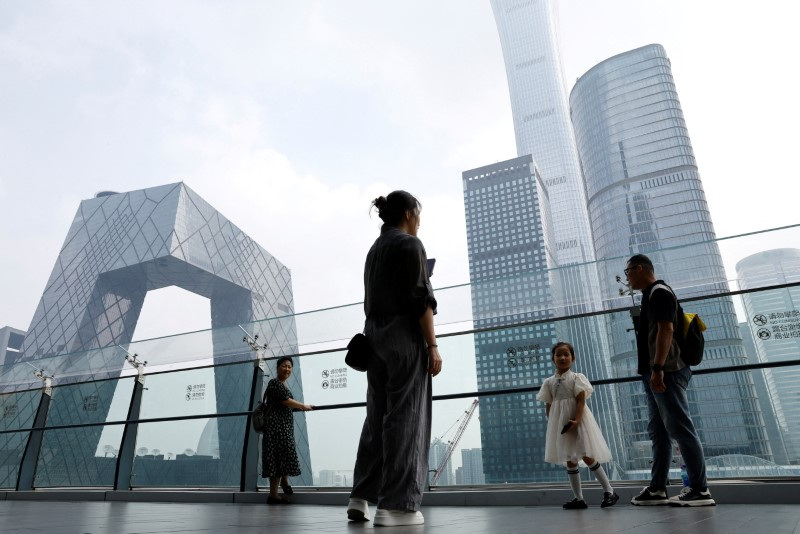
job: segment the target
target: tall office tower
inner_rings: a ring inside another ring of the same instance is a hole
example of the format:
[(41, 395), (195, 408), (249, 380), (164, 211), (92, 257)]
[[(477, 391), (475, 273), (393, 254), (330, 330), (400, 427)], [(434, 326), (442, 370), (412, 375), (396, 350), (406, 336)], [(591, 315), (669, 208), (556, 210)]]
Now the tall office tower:
[[(784, 434), (778, 423), (778, 418), (771, 397), (764, 371), (756, 369), (751, 372), (753, 379), (756, 395), (765, 424), (765, 428), (775, 463), (781, 465), (789, 464), (784, 439)], [(747, 359), (748, 364), (756, 364), (760, 363), (753, 335), (749, 322), (739, 323), (739, 329)]]
[[(800, 285), (777, 289), (746, 293), (742, 295), (749, 326), (753, 336), (758, 362), (777, 362), (796, 359), (800, 356)], [(763, 369), (769, 396), (786, 449), (788, 464), (800, 464), (800, 369), (796, 366)], [(741, 289), (750, 289), (767, 286), (800, 282), (800, 249), (785, 248), (765, 251), (746, 257), (735, 265)]]
[[(478, 391), (537, 385), (553, 372), (549, 349), (556, 339), (555, 325), (547, 319), (553, 318), (551, 286), (548, 256), (553, 244), (545, 190), (529, 155), (467, 171), (462, 174), (467, 233), (474, 328), (495, 328), (490, 331), (479, 331), (474, 334)], [(535, 394), (515, 394), (480, 398), (481, 432), (484, 474), (487, 483), (526, 482), (564, 478), (544, 462), (544, 439), (546, 420), (543, 405), (535, 400)]]
[[(630, 301), (617, 296), (620, 288), (614, 277), (621, 274), (627, 257), (644, 252), (654, 261), (657, 276), (669, 282), (681, 298), (728, 291), (726, 277), (693, 153), (665, 51), (660, 45), (650, 45), (617, 55), (593, 67), (577, 81), (570, 96), (572, 117), (586, 185), (588, 205), (604, 298), (618, 306), (630, 305)], [(691, 407), (707, 456), (741, 453), (772, 459), (750, 373), (723, 373), (695, 377), (690, 392)], [(699, 313), (707, 323), (704, 367), (735, 365), (747, 363), (730, 297), (687, 303), (686, 310)], [(640, 384), (629, 384), (619, 387), (621, 397), (630, 400), (621, 404), (624, 434), (631, 444), (648, 440), (646, 429), (646, 401)], [(626, 376), (636, 373), (636, 351), (629, 317), (617, 313), (609, 317), (616, 373)]]
[[(40, 365), (63, 385), (77, 368), (85, 379), (117, 378), (124, 363), (122, 348), (131, 342), (147, 291), (175, 285), (210, 299), (214, 363), (230, 362), (243, 353), (241, 326), (258, 330), (272, 355), (297, 354), (297, 343), (290, 272), (286, 267), (182, 182), (123, 193), (104, 192), (81, 202), (34, 315), (16, 360)], [(95, 426), (45, 434), (36, 486), (112, 485), (114, 472), (103, 471), (104, 462), (97, 463), (95, 451), (102, 429)], [(118, 384), (125, 381), (97, 380), (55, 390), (62, 400), (51, 403), (48, 424), (104, 423)], [(245, 430), (243, 418), (224, 417), (218, 420), (219, 460), (204, 472), (217, 474), (207, 484), (238, 486)], [(216, 366), (214, 381), (217, 414), (247, 410), (253, 369), (246, 365)], [(312, 484), (305, 417), (296, 417), (296, 434), (301, 458), (304, 484)], [(300, 362), (296, 360), (292, 378), (294, 395), (302, 396)], [(89, 399), (92, 410), (69, 409)], [(147, 485), (138, 471), (136, 483)], [(142, 356), (154, 363), (155, 355)], [(274, 363), (269, 363), (274, 377)]]
[[(600, 286), (596, 268), (592, 237), (586, 207), (586, 198), (569, 110), (566, 88), (559, 51), (555, 5), (551, 0), (491, 0), (504, 58), (512, 110), (518, 156), (530, 155), (541, 179), (551, 219), (553, 241), (548, 265), (552, 270), (550, 278), (553, 313), (555, 317), (585, 313), (602, 309)], [(570, 341), (575, 347), (582, 371), (593, 381), (612, 377), (608, 339), (605, 322), (596, 316), (556, 322), (556, 335), (559, 340)], [(613, 385), (597, 388), (592, 400), (592, 408), (617, 462), (622, 464), (627, 451), (622, 445), (615, 391)]]
[(483, 468), (482, 450), (478, 448), (471, 449), (461, 449), (462, 461), (462, 484), (477, 484), (475, 485), (485, 484), (485, 478)]
[[(449, 445), (438, 438), (435, 438), (429, 448), (429, 482), (434, 475), (433, 471), (437, 469), (443, 460)], [(449, 486), (455, 484), (455, 478), (452, 466), (452, 459), (449, 459), (443, 468), (443, 472), (440, 476), (436, 484), (438, 486)]]

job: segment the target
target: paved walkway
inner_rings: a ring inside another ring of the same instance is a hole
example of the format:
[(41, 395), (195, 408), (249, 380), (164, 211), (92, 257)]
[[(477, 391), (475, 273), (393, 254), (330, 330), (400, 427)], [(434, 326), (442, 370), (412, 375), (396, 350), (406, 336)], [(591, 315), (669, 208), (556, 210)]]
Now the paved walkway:
[[(374, 529), (371, 523), (351, 523), (346, 520), (344, 508), (340, 506), (308, 505), (269, 506), (257, 504), (94, 502), (0, 501), (0, 532), (12, 534), (49, 533), (70, 534), (233, 533), (346, 533)], [(592, 508), (579, 511), (565, 511), (556, 506), (493, 506), (431, 507), (423, 508), (427, 524), (417, 527), (376, 528), (391, 533), (428, 532), (466, 534), (479, 533), (577, 533), (598, 534), (622, 532), (629, 534), (651, 534), (699, 532), (703, 534), (761, 534), (800, 533), (800, 505), (722, 505), (706, 508), (634, 507), (624, 503), (608, 509)]]

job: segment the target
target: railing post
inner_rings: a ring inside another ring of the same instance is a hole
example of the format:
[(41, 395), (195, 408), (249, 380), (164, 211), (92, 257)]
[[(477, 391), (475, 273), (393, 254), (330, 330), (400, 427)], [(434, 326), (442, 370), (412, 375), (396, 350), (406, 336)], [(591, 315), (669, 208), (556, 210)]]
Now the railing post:
[(114, 491), (130, 491), (133, 472), (138, 425), (137, 421), (140, 416), (140, 410), (144, 387), (144, 367), (147, 362), (139, 362), (136, 355), (131, 355), (127, 353), (126, 360), (137, 369), (137, 374), (130, 403), (122, 438), (116, 464), (114, 482)]
[(30, 432), (23, 454), (20, 464), (16, 487), (16, 491), (23, 491), (32, 490), (36, 468), (40, 454), (43, 439), (43, 435), (52, 396), (52, 377), (45, 377), (43, 371), (38, 370), (35, 374), (43, 380), (44, 384), (39, 404), (33, 424), (33, 428)]
[[(240, 483), (240, 491), (257, 491), (259, 474), (258, 472), (259, 448), (259, 434), (252, 429), (252, 414), (247, 418), (242, 459), (242, 467)], [(263, 393), (263, 381), (266, 364), (263, 358), (259, 357), (254, 367), (249, 406), (249, 411), (252, 412), (256, 404), (261, 400)]]

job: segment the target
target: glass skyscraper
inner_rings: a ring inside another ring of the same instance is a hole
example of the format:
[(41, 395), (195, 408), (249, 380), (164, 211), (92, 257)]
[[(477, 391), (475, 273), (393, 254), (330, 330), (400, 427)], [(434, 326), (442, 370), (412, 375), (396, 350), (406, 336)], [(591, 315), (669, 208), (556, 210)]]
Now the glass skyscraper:
[[(542, 193), (540, 201), (548, 213), (551, 240), (548, 244), (546, 266), (551, 269), (548, 277), (550, 290), (548, 297), (552, 317), (585, 313), (601, 309), (600, 287), (594, 260), (593, 244), (586, 208), (586, 199), (569, 111), (566, 90), (559, 52), (555, 6), (549, 1), (491, 0), (503, 53), (509, 88), (518, 156), (531, 155)], [(555, 339), (571, 342), (575, 347), (581, 369), (592, 381), (611, 377), (610, 351), (605, 322), (595, 316), (554, 322)], [(625, 450), (622, 446), (617, 418), (616, 398), (612, 387), (598, 388), (592, 400), (592, 407), (616, 460), (621, 463)], [(484, 446), (485, 466), (488, 475), (491, 464), (488, 460), (490, 454)], [(529, 227), (518, 231), (534, 231)]]
[[(548, 321), (525, 326), (520, 324), (553, 318), (551, 284), (548, 267), (553, 242), (545, 190), (529, 155), (467, 171), (462, 174), (467, 233), (474, 328), (495, 328), (474, 334), (478, 391), (537, 385), (553, 373), (549, 350), (556, 339), (555, 325)], [(544, 439), (547, 423), (544, 406), (535, 399), (535, 393), (483, 397), (479, 400), (483, 465), (486, 483), (529, 482), (563, 478), (563, 473), (544, 462)]]
[[(587, 201), (604, 300), (622, 306), (630, 304), (618, 296), (619, 286), (614, 277), (621, 274), (626, 259), (637, 252), (649, 255), (656, 266), (656, 275), (671, 284), (681, 299), (729, 290), (712, 223), (666, 53), (661, 45), (649, 45), (612, 57), (593, 67), (577, 81), (569, 100), (586, 187)], [(750, 373), (728, 373), (694, 378), (690, 392), (690, 404), (707, 457), (737, 453), (772, 459)], [(746, 364), (746, 359), (731, 298), (722, 298), (685, 305), (687, 311), (700, 313), (708, 326), (703, 367)], [(631, 402), (620, 403), (625, 437), (633, 444), (647, 441), (645, 397), (639, 384), (621, 385), (619, 394)], [(631, 320), (615, 313), (609, 320), (616, 372), (622, 377), (636, 373), (636, 350), (630, 339)]]
[[(795, 286), (742, 294), (749, 327), (752, 333), (758, 362), (778, 362), (800, 358), (800, 287)], [(763, 370), (769, 397), (786, 452), (788, 463), (800, 464), (800, 369), (793, 366)], [(736, 270), (741, 288), (746, 289), (791, 283), (800, 281), (800, 249), (774, 249), (748, 256), (737, 263)]]

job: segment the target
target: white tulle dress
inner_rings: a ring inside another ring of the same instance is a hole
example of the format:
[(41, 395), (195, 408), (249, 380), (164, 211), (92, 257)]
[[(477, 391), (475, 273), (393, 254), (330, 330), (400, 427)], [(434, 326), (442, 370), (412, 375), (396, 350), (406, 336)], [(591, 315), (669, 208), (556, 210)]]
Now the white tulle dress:
[(612, 459), (612, 455), (597, 423), (587, 404), (584, 408), (581, 421), (577, 428), (561, 435), (561, 430), (568, 421), (574, 418), (577, 404), (577, 397), (580, 392), (585, 392), (587, 402), (593, 391), (593, 387), (584, 375), (570, 370), (561, 375), (557, 374), (545, 380), (537, 396), (537, 400), (551, 404), (548, 421), (546, 437), (545, 462), (563, 466), (567, 461), (576, 462), (585, 456), (593, 458), (602, 464)]

